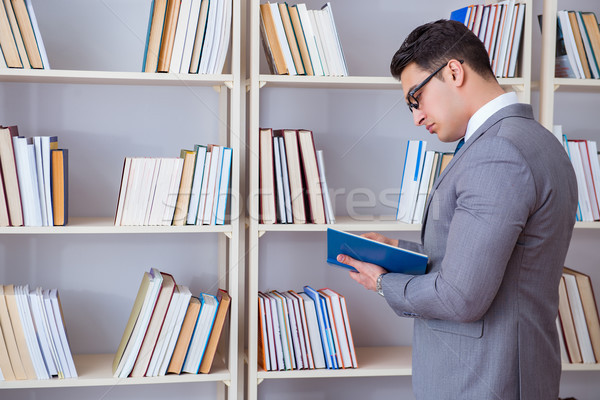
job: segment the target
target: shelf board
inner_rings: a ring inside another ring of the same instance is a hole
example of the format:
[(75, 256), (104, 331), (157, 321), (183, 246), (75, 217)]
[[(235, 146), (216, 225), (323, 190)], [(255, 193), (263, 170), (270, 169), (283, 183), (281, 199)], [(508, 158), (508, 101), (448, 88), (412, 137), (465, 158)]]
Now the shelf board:
[(277, 231), (287, 231), (291, 232), (308, 231), (326, 231), (327, 227), (347, 231), (421, 231), (421, 224), (407, 224), (395, 220), (393, 216), (373, 217), (354, 217), (344, 217), (336, 217), (336, 224), (260, 224), (258, 229), (260, 232)]
[(563, 363), (562, 366), (562, 371), (600, 371), (600, 365), (599, 363), (593, 364), (582, 364), (584, 363), (579, 364)]
[(133, 385), (167, 383), (206, 382), (228, 382), (231, 377), (223, 362), (219, 357), (215, 357), (213, 366), (210, 374), (192, 374), (170, 375), (158, 377), (126, 378), (113, 378), (112, 369), (113, 354), (94, 354), (90, 355), (75, 355), (74, 359), (79, 378), (62, 379), (7, 381), (0, 381), (0, 389), (46, 388), (55, 387), (76, 387)]
[(600, 222), (596, 221), (597, 222), (576, 222), (575, 225), (575, 229), (600, 229)]
[[(263, 74), (258, 76), (260, 84), (270, 87), (289, 88), (309, 88), (332, 89), (365, 89), (380, 90), (384, 89), (393, 90), (401, 90), (401, 83), (393, 77), (355, 76), (296, 76)], [(522, 78), (501, 78), (497, 80), (503, 86), (524, 86), (526, 81)]]
[(408, 376), (412, 375), (411, 358), (412, 351), (410, 346), (401, 346), (399, 347), (370, 347), (356, 348), (358, 368), (352, 369), (321, 369), (289, 371), (266, 371), (260, 370), (257, 375), (258, 379), (306, 378), (359, 377), (382, 376)]
[(586, 79), (564, 78), (554, 78), (553, 82), (555, 86), (559, 88), (564, 87), (572, 90), (573, 89), (587, 90), (596, 91), (600, 89), (600, 79)]
[(165, 226), (114, 226), (114, 218), (69, 218), (69, 223), (65, 226), (28, 227), (24, 226), (18, 227), (4, 227), (0, 228), (0, 234), (103, 234), (134, 233), (213, 233), (217, 232), (228, 233), (232, 232), (232, 225), (203, 225)]
[(160, 86), (219, 86), (228, 84), (233, 81), (233, 76), (229, 74), (206, 75), (200, 74), (147, 73), (139, 72), (95, 71), (67, 70), (44, 70), (22, 69), (5, 68), (0, 70), (0, 82), (44, 83), (99, 84)]

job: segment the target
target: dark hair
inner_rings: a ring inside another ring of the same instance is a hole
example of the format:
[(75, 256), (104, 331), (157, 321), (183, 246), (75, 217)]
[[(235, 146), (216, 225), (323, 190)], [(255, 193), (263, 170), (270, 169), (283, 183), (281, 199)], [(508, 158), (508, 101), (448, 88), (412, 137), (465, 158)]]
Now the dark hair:
[(491, 67), (488, 54), (484, 45), (478, 37), (463, 24), (457, 21), (441, 19), (437, 21), (425, 24), (416, 28), (409, 34), (393, 57), (390, 66), (391, 73), (396, 79), (400, 79), (401, 72), (412, 62), (424, 70), (432, 72), (451, 59), (463, 60), (474, 71), (486, 79), (496, 79)]

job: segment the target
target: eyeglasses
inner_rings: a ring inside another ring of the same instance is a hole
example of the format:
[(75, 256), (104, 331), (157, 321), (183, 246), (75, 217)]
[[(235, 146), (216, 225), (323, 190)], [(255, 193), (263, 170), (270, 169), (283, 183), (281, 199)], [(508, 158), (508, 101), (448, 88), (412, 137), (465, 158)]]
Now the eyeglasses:
[[(409, 92), (406, 97), (407, 104), (411, 113), (415, 110), (419, 110), (419, 101), (415, 94), (420, 90), (437, 74), (445, 67), (447, 66), (450, 61), (448, 61), (437, 69), (426, 78), (419, 84), (411, 90)], [(457, 60), (462, 64), (465, 60)]]

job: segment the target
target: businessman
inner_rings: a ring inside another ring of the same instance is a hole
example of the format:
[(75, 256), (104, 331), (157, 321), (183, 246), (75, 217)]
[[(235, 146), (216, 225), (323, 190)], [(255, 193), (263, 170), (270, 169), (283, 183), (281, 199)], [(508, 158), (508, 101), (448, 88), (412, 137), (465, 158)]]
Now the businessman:
[(414, 318), (413, 359), (413, 389), (417, 399), (525, 400), (558, 399), (561, 368), (556, 322), (558, 304), (558, 285), (573, 229), (577, 204), (576, 179), (568, 156), (557, 139), (533, 119), (531, 106), (518, 103), (515, 93), (504, 93), (490, 67), (488, 55), (481, 41), (461, 23), (442, 20), (420, 26), (410, 33), (392, 59), (391, 70), (393, 76), (401, 80), (405, 99), (416, 125), (423, 126), (443, 142), (460, 141), (454, 158), (435, 182), (427, 204), (419, 243), (391, 239), (376, 233), (366, 234), (370, 238), (426, 254), (430, 258), (426, 274), (418, 276), (390, 273), (376, 265), (360, 262), (346, 255), (339, 255), (338, 260), (357, 269), (350, 276), (367, 289), (378, 291), (399, 316)]

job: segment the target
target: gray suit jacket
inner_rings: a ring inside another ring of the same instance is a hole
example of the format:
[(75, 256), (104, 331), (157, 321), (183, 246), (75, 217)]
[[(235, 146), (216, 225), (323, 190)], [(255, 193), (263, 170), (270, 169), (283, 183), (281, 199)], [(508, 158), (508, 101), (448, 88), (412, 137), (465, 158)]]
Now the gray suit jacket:
[(500, 110), (487, 120), (464, 145), (436, 181), (427, 205), (421, 236), (422, 244), (401, 241), (399, 245), (429, 255), (429, 263), (426, 275), (387, 274), (382, 280), (385, 299), (398, 315), (415, 317), (413, 348), (413, 386), (417, 399), (469, 399), (476, 400), (499, 399), (557, 399), (561, 368), (556, 324), (558, 301), (558, 285), (573, 229), (577, 204), (576, 178), (566, 152), (555, 137), (535, 121), (530, 105), (514, 104)]

